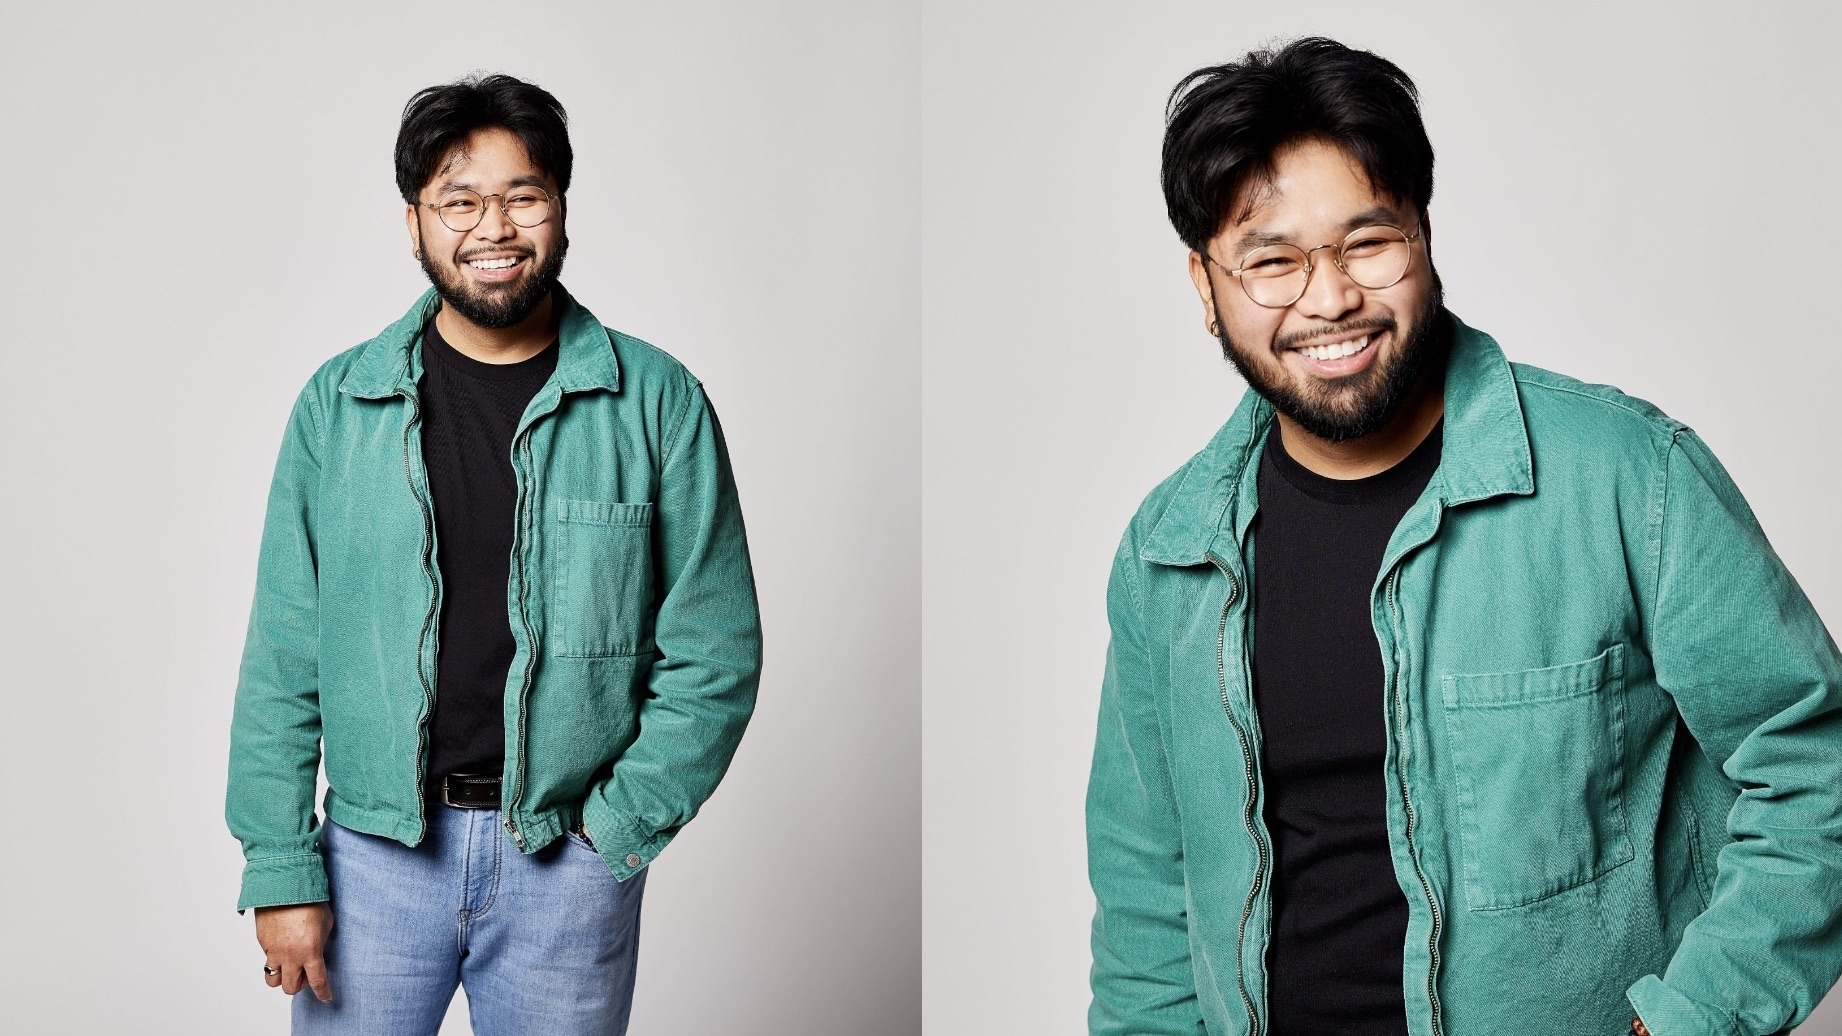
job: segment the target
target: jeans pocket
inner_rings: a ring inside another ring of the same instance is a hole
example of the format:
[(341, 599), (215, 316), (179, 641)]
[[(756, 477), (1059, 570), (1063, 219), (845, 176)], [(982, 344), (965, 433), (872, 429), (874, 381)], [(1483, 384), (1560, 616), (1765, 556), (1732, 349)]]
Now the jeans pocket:
[(553, 653), (572, 657), (609, 657), (638, 655), (650, 649), (654, 575), (651, 531), (654, 505), (647, 503), (611, 503), (566, 499), (557, 501), (548, 556), (551, 590), (547, 625)]
[(597, 852), (596, 848), (584, 829), (580, 826), (572, 828), (565, 828), (565, 835), (574, 845), (592, 852)]
[(1589, 660), (1521, 672), (1445, 676), (1442, 683), (1446, 722), (1455, 765), (1465, 899), (1471, 910), (1505, 909), (1525, 905), (1590, 882), (1635, 857), (1624, 806), (1624, 645), (1615, 645)]

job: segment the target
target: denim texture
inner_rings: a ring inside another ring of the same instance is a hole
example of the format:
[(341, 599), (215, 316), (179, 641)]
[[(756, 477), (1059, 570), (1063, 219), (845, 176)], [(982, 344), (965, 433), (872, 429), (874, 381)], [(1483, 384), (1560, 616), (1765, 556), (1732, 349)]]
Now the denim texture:
[[(1384, 772), (1394, 869), (1410, 908), (1403, 986), (1412, 1033), (1625, 1033), (1635, 1010), (1657, 1036), (1728, 1036), (1785, 1031), (1808, 1015), (1842, 968), (1842, 657), (1722, 468), (1692, 430), (1625, 394), (1506, 361), (1494, 340), (1455, 321), (1440, 470), (1394, 531), (1370, 600), (1386, 681), (1375, 715), (1389, 736)], [(1251, 391), (1210, 445), (1149, 495), (1120, 543), (1107, 592), (1111, 634), (1087, 805), (1090, 880), (1096, 893), (1090, 1025), (1093, 1034), (1262, 1033), (1272, 871), (1249, 673), (1257, 456), (1273, 426), (1271, 406)]]
[(293, 998), (294, 1036), (436, 1036), (457, 986), (465, 987), (473, 1032), (481, 1036), (620, 1036), (626, 1032), (636, 966), (641, 905), (647, 870), (617, 881), (592, 850), (573, 833), (528, 856), (512, 850), (493, 811), (438, 807), (430, 818), (428, 835), (415, 848), (329, 823), (320, 830), (335, 922), (326, 957), (333, 1002), (323, 1004), (306, 988)]
[[(506, 611), (516, 645), (505, 694), (504, 833), (516, 850), (535, 853), (581, 821), (614, 875), (624, 878), (651, 862), (714, 790), (730, 762), (753, 708), (762, 653), (759, 619), (742, 518), (722, 434), (700, 383), (666, 353), (604, 326), (558, 288), (559, 356), (555, 373), (528, 405), (511, 446), (518, 494)], [(426, 836), (425, 771), (441, 590), (432, 513), (419, 436), (420, 335), (440, 302), (432, 290), (381, 335), (325, 363), (302, 391), (288, 423), (271, 489), (232, 725), (226, 819), (246, 853), (238, 909), (327, 899), (313, 798), (323, 748), (326, 817), (348, 828), (416, 845)]]

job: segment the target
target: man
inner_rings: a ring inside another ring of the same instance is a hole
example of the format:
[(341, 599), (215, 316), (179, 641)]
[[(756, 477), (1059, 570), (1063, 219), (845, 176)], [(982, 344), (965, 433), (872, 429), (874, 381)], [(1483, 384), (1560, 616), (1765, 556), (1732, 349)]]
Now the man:
[[(753, 707), (761, 653), (758, 618), (743, 526), (721, 432), (700, 384), (666, 353), (603, 326), (559, 285), (572, 157), (562, 106), (540, 88), (499, 74), (421, 90), (405, 108), (395, 153), (411, 246), (434, 287), (381, 335), (325, 363), (295, 403), (271, 492), (232, 732), (227, 818), (247, 857), (238, 909), (254, 908), (267, 983), (293, 995), (295, 1033), (435, 1034), (457, 984), (466, 986), (475, 1033), (618, 1034), (627, 1029), (646, 867), (711, 793), (725, 771)], [(312, 808), (322, 744), (328, 785), (323, 827)]]
[(1162, 184), (1210, 330), (1251, 389), (1211, 444), (1150, 494), (1122, 540), (1109, 584), (1110, 645), (1088, 801), (1090, 877), (1096, 894), (1090, 1027), (1095, 1034), (1608, 1034), (1633, 1031), (1672, 1036), (1783, 1032), (1802, 1020), (1842, 970), (1842, 657), (1720, 466), (1692, 431), (1631, 396), (1506, 361), (1495, 341), (1444, 311), (1431, 251), (1432, 154), (1410, 79), (1394, 64), (1325, 39), (1311, 39), (1190, 74), (1171, 95)]

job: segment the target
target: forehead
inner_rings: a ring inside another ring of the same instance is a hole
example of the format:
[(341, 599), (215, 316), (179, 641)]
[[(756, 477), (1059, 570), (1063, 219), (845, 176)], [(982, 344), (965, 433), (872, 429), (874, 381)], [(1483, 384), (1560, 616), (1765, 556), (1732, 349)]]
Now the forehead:
[(502, 127), (487, 127), (476, 130), (450, 148), (437, 167), (430, 185), (434, 190), (471, 189), (495, 189), (518, 184), (533, 183), (549, 187), (551, 180), (532, 160), (522, 142), (514, 133)]
[(1218, 236), (1233, 243), (1298, 242), (1310, 237), (1310, 244), (1327, 243), (1364, 224), (1379, 222), (1397, 223), (1408, 218), (1404, 205), (1387, 193), (1376, 191), (1354, 156), (1334, 144), (1313, 140), (1285, 147), (1275, 154), (1269, 176), (1252, 178), (1240, 188), (1230, 208), (1230, 218)]

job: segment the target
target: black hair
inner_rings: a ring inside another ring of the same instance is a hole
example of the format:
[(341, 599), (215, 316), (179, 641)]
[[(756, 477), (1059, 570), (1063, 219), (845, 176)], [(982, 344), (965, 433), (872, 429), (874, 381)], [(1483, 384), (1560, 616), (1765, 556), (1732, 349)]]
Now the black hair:
[(1330, 142), (1352, 155), (1375, 190), (1425, 211), (1433, 190), (1433, 150), (1422, 122), (1415, 85), (1402, 69), (1380, 56), (1321, 37), (1309, 37), (1275, 49), (1252, 50), (1239, 61), (1197, 69), (1179, 82), (1168, 98), (1161, 178), (1169, 219), (1186, 245), (1201, 252), (1229, 219), (1243, 220), (1260, 196), (1243, 188), (1271, 179), (1276, 152), (1310, 138)]
[(503, 127), (519, 138), (532, 162), (555, 180), (560, 193), (567, 193), (574, 156), (568, 139), (565, 110), (553, 95), (539, 87), (504, 74), (476, 75), (418, 91), (404, 107), (395, 149), (396, 181), (405, 203), (415, 205), (421, 190), (437, 173), (452, 149), (477, 129)]

